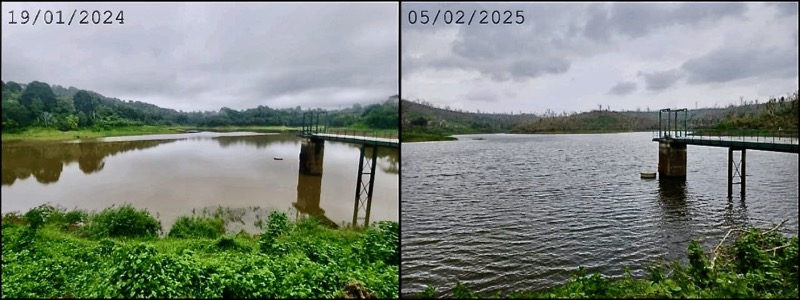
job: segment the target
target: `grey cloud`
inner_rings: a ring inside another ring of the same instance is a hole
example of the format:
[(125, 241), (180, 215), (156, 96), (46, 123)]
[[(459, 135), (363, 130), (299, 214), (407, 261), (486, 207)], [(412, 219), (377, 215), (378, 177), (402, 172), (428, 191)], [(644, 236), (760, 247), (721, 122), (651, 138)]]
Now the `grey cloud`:
[[(107, 6), (114, 11), (123, 10), (126, 16), (125, 25), (72, 27), (58, 26), (10, 26), (3, 22), (2, 71), (4, 81), (28, 82), (34, 80), (93, 90), (108, 96), (135, 100), (150, 99), (157, 105), (187, 110), (214, 109), (224, 106), (240, 109), (262, 105), (276, 106), (275, 98), (290, 99), (294, 97), (299, 101), (321, 90), (340, 95), (328, 97), (352, 103), (377, 101), (397, 93), (398, 56), (397, 41), (397, 5), (392, 3), (352, 4), (307, 3), (299, 4), (247, 3), (180, 3), (160, 4), (115, 3)], [(41, 9), (96, 9), (94, 4), (49, 4)], [(329, 107), (335, 104), (324, 96), (305, 105)], [(32, 5), (3, 3), (3, 9), (33, 9)], [(370, 97), (352, 91), (376, 92)], [(343, 95), (357, 95), (347, 100)]]
[(639, 72), (639, 75), (645, 77), (646, 89), (653, 91), (660, 91), (668, 88), (672, 86), (680, 79), (684, 76), (680, 70), (674, 69), (676, 70), (669, 70), (657, 72), (647, 73), (643, 72)]
[(745, 4), (741, 3), (629, 3), (620, 3), (612, 4), (608, 22), (612, 28), (622, 34), (632, 37), (641, 37), (655, 29), (672, 25), (696, 25), (703, 22), (712, 21), (731, 16), (742, 16), (746, 8)]
[(766, 77), (796, 77), (798, 73), (798, 61), (797, 48), (783, 47), (767, 47), (760, 45), (753, 45), (749, 47), (724, 47), (694, 59), (689, 60), (682, 65), (682, 69), (688, 73), (688, 83), (692, 84), (713, 83), (718, 83), (759, 76)]
[[(611, 4), (599, 3), (542, 3), (530, 4), (502, 3), (492, 4), (464, 3), (443, 5), (423, 3), (403, 4), (402, 15), (403, 32), (428, 32), (432, 34), (452, 29), (454, 25), (448, 25), (441, 21), (435, 25), (410, 25), (407, 18), (409, 12), (427, 10), (432, 16), (438, 10), (463, 10), (469, 16), (473, 10), (524, 11), (525, 21), (523, 25), (457, 25), (458, 34), (456, 40), (449, 46), (453, 55), (445, 57), (403, 57), (403, 75), (427, 68), (446, 69), (476, 70), (495, 81), (524, 80), (550, 74), (561, 74), (568, 71), (574, 60), (595, 55), (612, 49), (616, 43), (615, 37), (628, 38), (638, 38), (656, 29), (674, 25), (700, 26), (725, 17), (742, 16), (747, 6), (740, 3), (615, 3)], [(413, 40), (404, 42), (404, 49), (412, 49)]]
[(785, 17), (798, 16), (798, 2), (767, 2), (766, 5), (774, 7), (778, 12), (779, 16)]
[(626, 95), (631, 93), (636, 90), (637, 86), (638, 85), (634, 82), (630, 81), (622, 81), (624, 82), (620, 82), (614, 86), (609, 90), (609, 94), (614, 95)]
[[(618, 97), (642, 90), (670, 93), (651, 93), (651, 100), (665, 103), (677, 97), (676, 103), (700, 97), (718, 88), (715, 83), (688, 87), (681, 82), (686, 79), (690, 84), (710, 83), (730, 77), (752, 76), (753, 86), (717, 90), (724, 94), (750, 89), (752, 97), (761, 97), (760, 87), (770, 86), (770, 92), (796, 86), (797, 70), (797, 17), (788, 18), (780, 9), (792, 9), (790, 4), (725, 3), (448, 3), (443, 5), (427, 3), (403, 3), (401, 8), (403, 93), (414, 97), (431, 99), (436, 103), (500, 111), (516, 110), (522, 102), (528, 108), (544, 110), (548, 99), (564, 99), (555, 105), (577, 110), (594, 108), (585, 100), (610, 101), (633, 108), (642, 104), (632, 97)], [(461, 10), (471, 13), (473, 9), (525, 11), (524, 25), (447, 25), (440, 22), (436, 26), (407, 24), (406, 16), (411, 9), (417, 10), (426, 9), (433, 13), (439, 9)], [(719, 50), (706, 55), (702, 52), (717, 46), (719, 42), (728, 43), (728, 39), (741, 41), (742, 45), (726, 45), (722, 47), (741, 56), (755, 50), (762, 58), (723, 61), (714, 55), (732, 56)], [(494, 90), (499, 100), (489, 103), (482, 101), (488, 97), (466, 94), (460, 84)], [(604, 78), (628, 78), (632, 69), (643, 71), (641, 80), (608, 83)], [(757, 28), (766, 24), (769, 28), (761, 35)], [(504, 92), (512, 86), (517, 95), (509, 95)], [(440, 80), (445, 83), (442, 88), (434, 84)], [(781, 51), (769, 50), (777, 45)], [(761, 49), (747, 50), (756, 45)], [(580, 84), (580, 89), (568, 88)]]
[(594, 4), (587, 8), (588, 20), (584, 27), (583, 34), (588, 37), (595, 40), (607, 41), (610, 37), (610, 22), (608, 17), (609, 13), (607, 9), (601, 4)]
[(493, 90), (486, 88), (481, 88), (477, 89), (474, 89), (469, 92), (464, 94), (463, 98), (470, 101), (489, 102), (495, 102), (499, 100), (499, 96)]

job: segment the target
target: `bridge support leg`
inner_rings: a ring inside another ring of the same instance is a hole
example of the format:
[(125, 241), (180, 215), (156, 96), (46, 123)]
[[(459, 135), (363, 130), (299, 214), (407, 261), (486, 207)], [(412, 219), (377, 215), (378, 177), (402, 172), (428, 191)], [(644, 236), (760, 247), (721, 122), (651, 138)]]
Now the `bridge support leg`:
[[(352, 226), (357, 228), (360, 212), (363, 208), (365, 210), (365, 214), (363, 226), (369, 226), (369, 221), (374, 184), (375, 171), (377, 163), (377, 146), (372, 146), (372, 155), (371, 160), (366, 160), (366, 148), (371, 146), (363, 145), (360, 149), (359, 169), (357, 178), (355, 199), (354, 204), (354, 209)], [(370, 176), (364, 181), (364, 175)]]
[(745, 196), (746, 184), (746, 149), (742, 149), (741, 152), (741, 163), (740, 161), (741, 169), (741, 175), (740, 179), (741, 185), (741, 197), (743, 200)]
[(672, 142), (670, 141), (661, 141), (659, 144), (659, 162), (658, 171), (660, 177), (686, 177), (686, 152), (687, 148), (686, 144)]
[(728, 155), (728, 174), (727, 178), (728, 190), (728, 198), (732, 197), (733, 188), (732, 190), (733, 183), (732, 178), (733, 180), (733, 148), (729, 148)]
[(318, 139), (308, 139), (303, 142), (301, 146), (299, 170), (301, 174), (310, 175), (322, 175), (323, 171), (324, 145), (324, 140)]
[[(733, 185), (740, 184), (740, 193), (743, 200), (745, 196), (746, 186), (746, 149), (739, 149), (729, 148), (728, 155), (728, 198), (731, 198), (733, 193)], [(741, 155), (739, 164), (736, 163), (733, 157), (735, 151), (740, 151)], [(733, 178), (737, 176), (740, 178), (740, 182), (733, 182)]]

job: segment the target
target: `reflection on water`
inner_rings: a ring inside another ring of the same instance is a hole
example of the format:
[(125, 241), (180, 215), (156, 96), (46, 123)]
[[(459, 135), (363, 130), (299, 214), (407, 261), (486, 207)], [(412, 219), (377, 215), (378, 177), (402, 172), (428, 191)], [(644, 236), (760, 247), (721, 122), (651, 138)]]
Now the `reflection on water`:
[(26, 179), (32, 174), (39, 183), (46, 184), (53, 183), (59, 180), (64, 165), (77, 161), (80, 169), (85, 174), (91, 174), (102, 170), (105, 164), (104, 159), (105, 157), (134, 150), (139, 150), (151, 148), (161, 144), (175, 142), (171, 140), (163, 141), (130, 141), (101, 143), (95, 142), (54, 144), (56, 143), (22, 143), (8, 145), (4, 144), (2, 148), (2, 185), (12, 185), (18, 179)]
[(320, 207), (322, 176), (314, 175), (298, 174), (297, 195), (297, 202), (292, 203), (298, 214), (302, 214), (304, 216), (314, 216), (326, 224), (333, 227), (338, 227), (337, 223), (329, 219), (325, 214), (325, 210)]
[[(100, 210), (115, 204), (131, 203), (136, 207), (148, 209), (154, 216), (159, 215), (166, 232), (177, 217), (210, 208), (228, 209), (235, 215), (247, 212), (235, 221), (237, 229), (258, 230), (252, 224), (274, 209), (319, 216), (331, 224), (346, 224), (352, 217), (359, 153), (358, 147), (346, 143), (325, 142), (324, 171), (323, 176), (309, 177), (298, 173), (301, 140), (293, 134), (248, 134), (240, 136), (230, 133), (198, 133), (190, 134), (111, 138), (62, 143), (44, 142), (15, 142), (2, 144), (2, 211), (24, 211), (47, 202), (61, 207)], [(380, 149), (372, 212), (375, 220), (398, 220), (398, 151), (394, 149)]]
[(676, 220), (684, 219), (688, 217), (689, 213), (687, 205), (686, 178), (673, 178), (663, 177), (658, 179), (658, 193), (661, 205), (664, 211), (664, 216), (671, 219)]
[[(377, 147), (378, 151), (377, 155), (379, 159), (378, 167), (386, 173), (397, 174), (399, 173), (399, 157), (398, 152), (395, 148)], [(372, 147), (367, 147), (365, 150), (365, 158), (371, 158), (373, 154), (374, 148)], [(350, 147), (356, 150), (360, 150), (361, 146), (356, 144), (346, 144)]]

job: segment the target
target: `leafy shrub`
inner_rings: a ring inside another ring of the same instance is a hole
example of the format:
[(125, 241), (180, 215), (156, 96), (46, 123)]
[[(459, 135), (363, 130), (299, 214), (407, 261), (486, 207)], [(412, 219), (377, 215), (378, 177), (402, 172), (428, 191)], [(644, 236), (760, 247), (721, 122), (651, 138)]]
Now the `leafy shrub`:
[(214, 244), (217, 249), (224, 250), (231, 250), (243, 252), (251, 252), (253, 249), (246, 245), (243, 245), (238, 242), (232, 237), (227, 236), (223, 236), (216, 240)]
[(107, 237), (157, 237), (161, 229), (160, 221), (151, 216), (146, 210), (136, 210), (129, 203), (117, 208), (107, 208), (94, 216), (87, 227), (90, 236), (97, 239)]
[(273, 246), (276, 239), (288, 231), (289, 227), (289, 223), (287, 215), (283, 212), (277, 211), (272, 211), (268, 218), (267, 228), (260, 238), (259, 244), (262, 252), (267, 253), (275, 253)]
[[(332, 298), (353, 295), (382, 298), (398, 298), (398, 267), (381, 263), (366, 263), (357, 255), (365, 232), (346, 229), (333, 229), (322, 226), (312, 220), (295, 223), (277, 213), (271, 218), (273, 243), (281, 256), (272, 256), (253, 251), (259, 242), (248, 236), (222, 236), (214, 240), (168, 239), (154, 239), (134, 241), (119, 241), (113, 238), (81, 239), (74, 231), (63, 231), (52, 225), (35, 232), (27, 226), (4, 227), (2, 234), (2, 298), (296, 298)], [(108, 224), (126, 219), (113, 217), (120, 214), (135, 215), (128, 210), (112, 209), (93, 216), (84, 228), (101, 224), (94, 218), (104, 215)]]
[(225, 234), (225, 225), (223, 220), (219, 218), (205, 218), (181, 216), (172, 227), (168, 235), (169, 237), (180, 238), (209, 238), (213, 239)]
[(2, 216), (2, 229), (21, 226), (25, 224), (25, 222), (24, 217), (17, 212), (8, 212)]
[(367, 229), (362, 241), (363, 245), (362, 249), (368, 262), (381, 261), (389, 265), (399, 265), (399, 228), (397, 222), (382, 221), (372, 225)]
[(68, 224), (76, 224), (89, 221), (88, 220), (88, 214), (86, 211), (78, 210), (72, 210), (74, 211), (67, 212), (64, 216), (64, 221)]
[(43, 204), (28, 211), (24, 216), (26, 222), (33, 230), (37, 229), (45, 224), (49, 223), (58, 222), (62, 220), (64, 216), (63, 209), (57, 208), (51, 205), (47, 204)]

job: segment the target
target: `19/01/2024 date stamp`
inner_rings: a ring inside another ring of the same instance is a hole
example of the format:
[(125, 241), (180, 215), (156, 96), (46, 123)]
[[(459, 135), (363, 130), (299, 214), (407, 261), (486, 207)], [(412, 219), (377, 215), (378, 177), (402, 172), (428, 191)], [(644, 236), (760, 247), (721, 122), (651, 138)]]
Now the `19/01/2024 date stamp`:
[(407, 17), (407, 21), (412, 25), (435, 25), (437, 22), (446, 24), (471, 25), (475, 24), (482, 25), (520, 25), (525, 22), (524, 11), (520, 10), (513, 11), (509, 10), (499, 11), (501, 10), (476, 10), (471, 11), (455, 10), (409, 10)]
[(75, 24), (84, 25), (90, 24), (97, 25), (102, 24), (109, 25), (116, 24), (120, 25), (124, 24), (124, 13), (122, 10), (115, 12), (108, 10), (103, 11), (97, 10), (73, 10), (70, 16), (68, 10), (66, 15), (62, 10), (39, 10), (33, 11), (24, 10), (18, 11), (13, 10), (9, 11), (10, 17), (8, 24), (13, 25), (29, 25), (43, 24), (49, 25), (53, 24), (60, 25), (71, 25)]

